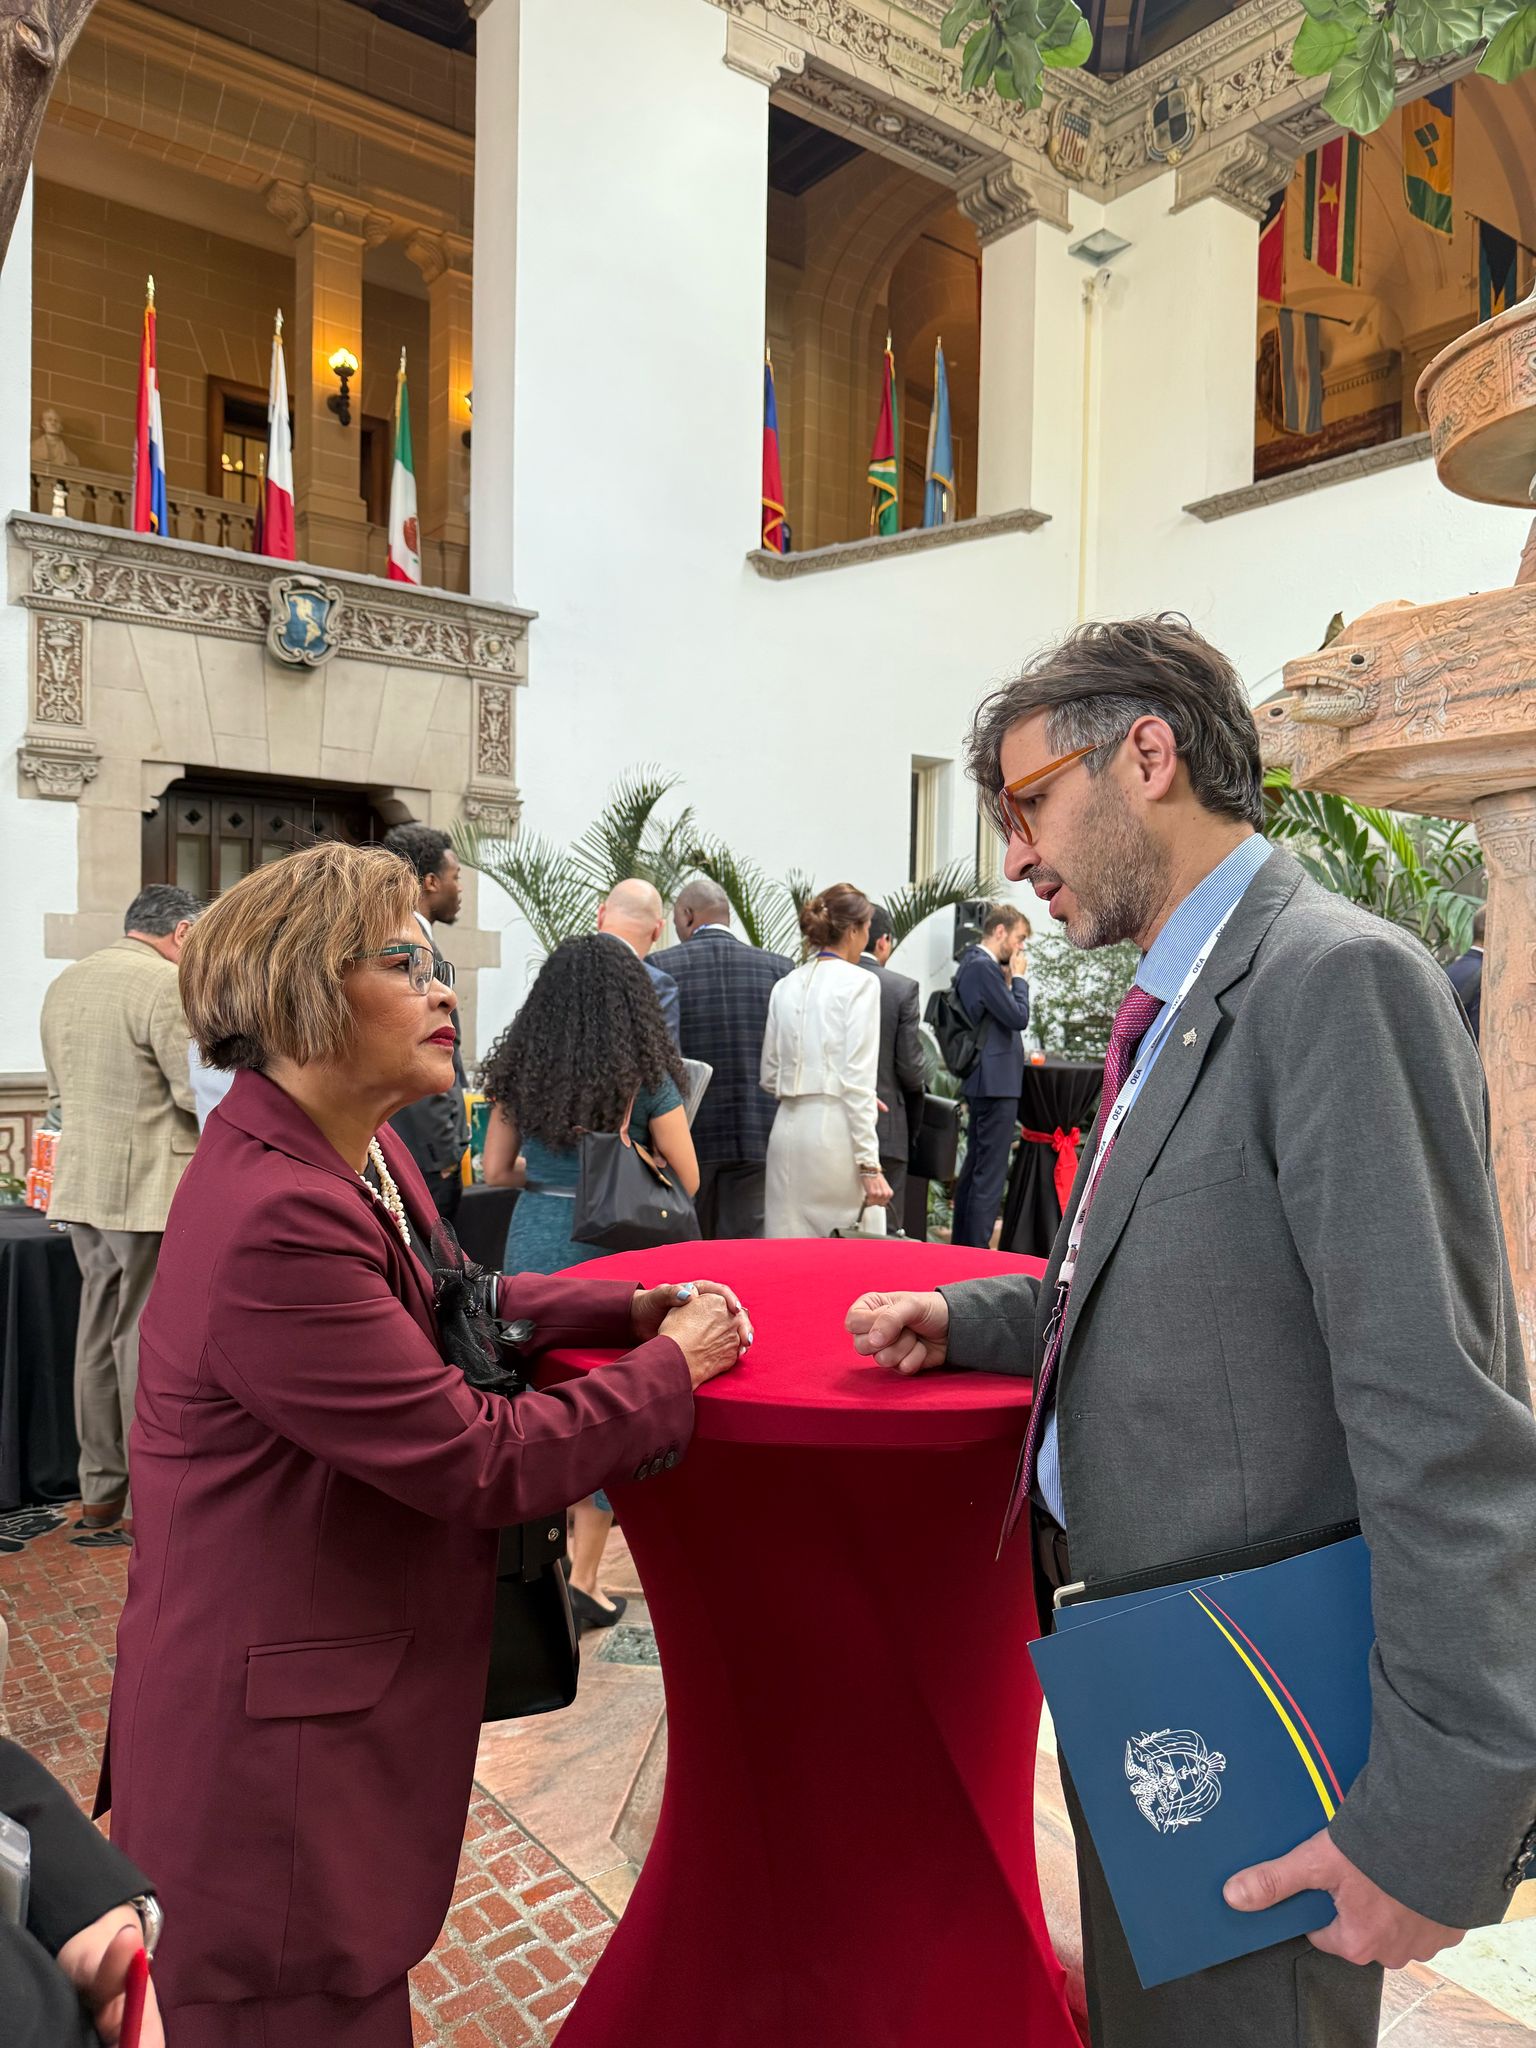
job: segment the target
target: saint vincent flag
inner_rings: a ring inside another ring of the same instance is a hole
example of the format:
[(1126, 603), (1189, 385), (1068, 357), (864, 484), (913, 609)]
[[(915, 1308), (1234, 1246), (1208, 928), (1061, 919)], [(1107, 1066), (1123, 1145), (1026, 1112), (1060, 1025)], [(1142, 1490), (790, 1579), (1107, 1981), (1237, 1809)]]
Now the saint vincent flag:
[(1454, 87), (1447, 86), (1405, 104), (1401, 111), (1405, 195), (1410, 215), (1440, 234), (1452, 237), (1454, 225), (1452, 192), (1454, 153)]
[(761, 545), (764, 549), (782, 554), (788, 552), (788, 533), (781, 471), (775, 385), (770, 359), (765, 355), (761, 511)]
[(1359, 236), (1362, 148), (1360, 137), (1351, 134), (1334, 139), (1308, 155), (1305, 161), (1305, 193), (1306, 211), (1304, 246), (1306, 256), (1328, 274), (1347, 284), (1359, 283)]
[(881, 406), (867, 473), (872, 492), (870, 531), (883, 536), (898, 533), (900, 521), (896, 456), (897, 412), (894, 357), (888, 336), (885, 354), (884, 378)]
[(1479, 322), (1486, 322), (1518, 301), (1517, 281), (1519, 246), (1513, 238), (1484, 220), (1477, 221), (1479, 252)]
[(1284, 187), (1271, 197), (1265, 217), (1260, 229), (1258, 263), (1258, 296), (1263, 301), (1277, 305), (1283, 301), (1285, 278), (1285, 239), (1287, 216), (1286, 200), (1288, 188)]

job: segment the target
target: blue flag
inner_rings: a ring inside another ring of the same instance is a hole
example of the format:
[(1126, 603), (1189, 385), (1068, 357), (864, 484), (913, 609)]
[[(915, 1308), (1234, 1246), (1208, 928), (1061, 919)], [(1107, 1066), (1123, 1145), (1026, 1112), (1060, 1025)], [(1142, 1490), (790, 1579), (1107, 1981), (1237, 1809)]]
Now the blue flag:
[(1298, 313), (1282, 307), (1278, 312), (1284, 430), (1292, 434), (1317, 435), (1323, 426), (1323, 384), (1320, 349), (1321, 341), (1319, 316), (1311, 313)]
[(945, 361), (941, 341), (936, 345), (934, 395), (928, 438), (923, 525), (929, 527), (952, 523), (955, 518), (954, 470), (950, 407)]

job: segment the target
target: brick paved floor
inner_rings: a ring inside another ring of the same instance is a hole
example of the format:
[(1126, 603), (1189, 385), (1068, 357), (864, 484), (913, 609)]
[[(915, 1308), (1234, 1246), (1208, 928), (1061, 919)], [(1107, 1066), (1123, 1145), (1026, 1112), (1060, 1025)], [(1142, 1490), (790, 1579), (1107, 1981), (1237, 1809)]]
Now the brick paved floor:
[[(615, 1916), (595, 1886), (618, 1908), (628, 1890), (607, 1837), (643, 1746), (655, 1670), (618, 1673), (607, 1667), (601, 1684), (587, 1687), (579, 1712), (486, 1731), (452, 1905), (439, 1943), (412, 1976), (416, 2048), (546, 2048), (613, 1929)], [(0, 1725), (40, 1757), (85, 1804), (93, 1795), (110, 1687), (113, 1634), (126, 1576), (127, 1551), (79, 1551), (59, 1528), (0, 1558), (0, 1609), (11, 1630), (11, 1666), (0, 1707)], [(1424, 1965), (1388, 1976), (1381, 2037), (1394, 2048), (1536, 2048), (1536, 2032)], [(1070, 1840), (1049, 1744), (1039, 1760), (1037, 1845), (1048, 1912), (1069, 1970), (1077, 1947)], [(603, 1576), (611, 1590), (638, 1593), (623, 1543), (616, 1541)], [(536, 1833), (509, 1808), (511, 1801), (542, 1817)], [(611, 1743), (592, 1724), (611, 1720)]]

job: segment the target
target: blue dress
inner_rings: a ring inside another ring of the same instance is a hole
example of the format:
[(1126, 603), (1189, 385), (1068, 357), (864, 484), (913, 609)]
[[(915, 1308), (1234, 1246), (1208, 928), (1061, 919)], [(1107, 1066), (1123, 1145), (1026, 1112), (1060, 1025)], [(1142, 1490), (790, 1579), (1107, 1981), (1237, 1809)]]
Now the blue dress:
[[(529, 1136), (522, 1143), (528, 1183), (516, 1202), (508, 1232), (503, 1262), (504, 1272), (554, 1273), (605, 1254), (601, 1247), (573, 1242), (570, 1234), (579, 1169), (578, 1149), (554, 1149)], [(630, 1127), (632, 1140), (648, 1149), (651, 1145), (650, 1122), (682, 1106), (682, 1097), (670, 1076), (664, 1075), (657, 1086), (637, 1092)]]

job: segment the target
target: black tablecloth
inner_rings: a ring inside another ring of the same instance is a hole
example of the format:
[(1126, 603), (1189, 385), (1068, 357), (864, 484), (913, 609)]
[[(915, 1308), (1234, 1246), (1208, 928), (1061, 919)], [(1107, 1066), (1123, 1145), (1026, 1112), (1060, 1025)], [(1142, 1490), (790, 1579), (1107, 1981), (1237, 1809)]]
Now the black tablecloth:
[(72, 1499), (78, 1497), (78, 1447), (73, 1414), (73, 1365), (80, 1295), (80, 1275), (67, 1232), (51, 1229), (42, 1214), (5, 1205), (0, 1208), (0, 1513), (38, 1501)]
[(507, 1232), (518, 1195), (514, 1189), (477, 1183), (464, 1189), (454, 1227), (462, 1248), (470, 1259), (490, 1271), (498, 1272), (503, 1269)]
[[(1063, 1216), (1055, 1182), (1058, 1153), (1054, 1145), (1021, 1138), (1016, 1150), (1004, 1204), (1000, 1248), (1024, 1255), (1048, 1258)], [(1080, 1131), (1080, 1143), (1086, 1143), (1102, 1090), (1102, 1063), (1053, 1061), (1041, 1066), (1026, 1065), (1019, 1110), (1022, 1128), (1051, 1138), (1058, 1129), (1069, 1136), (1074, 1127)]]

